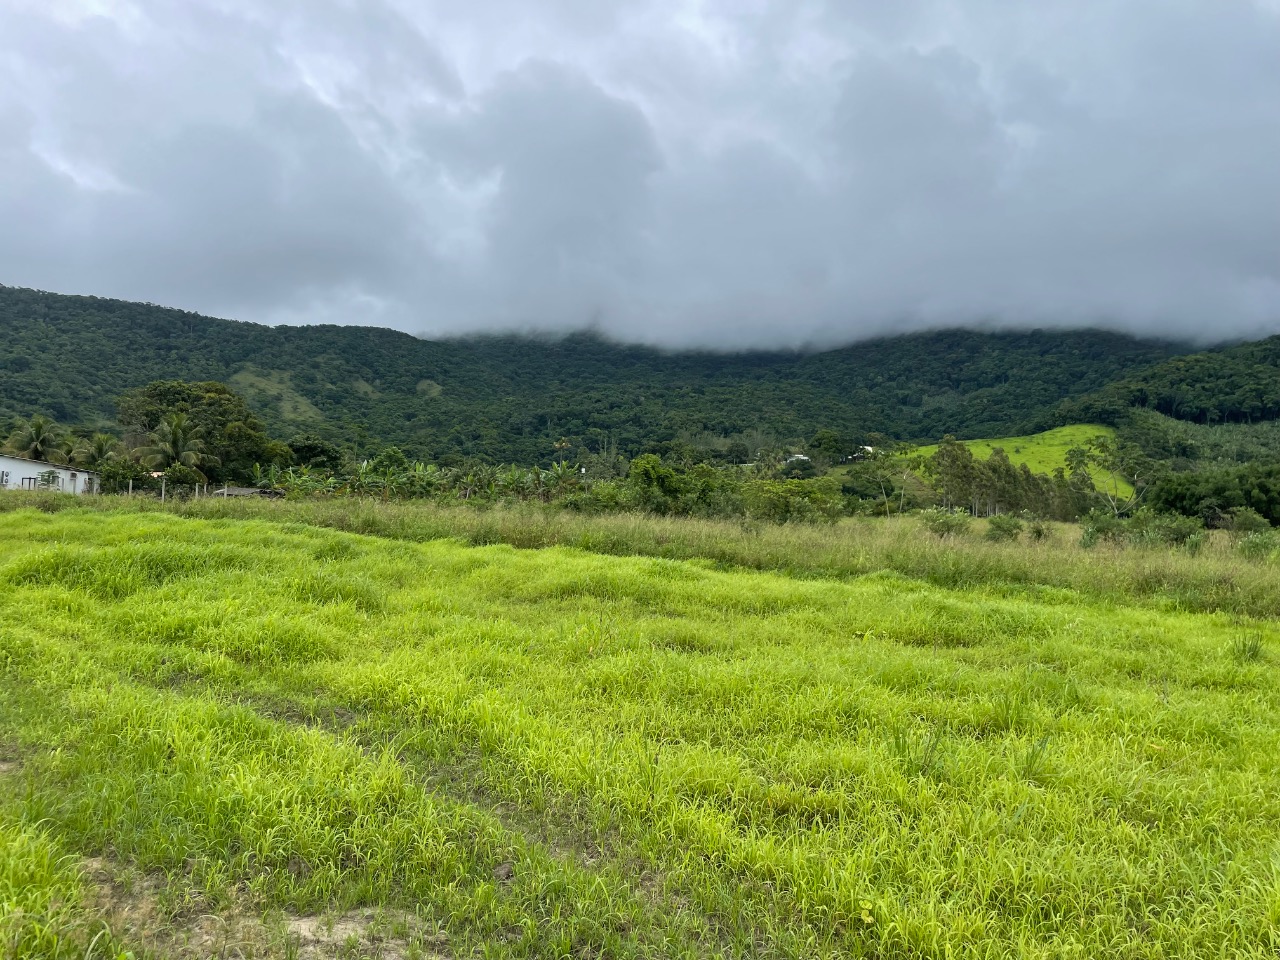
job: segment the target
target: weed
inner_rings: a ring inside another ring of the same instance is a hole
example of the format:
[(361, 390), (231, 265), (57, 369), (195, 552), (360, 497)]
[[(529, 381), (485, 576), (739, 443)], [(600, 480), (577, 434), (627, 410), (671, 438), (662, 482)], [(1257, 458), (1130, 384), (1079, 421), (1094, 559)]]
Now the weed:
[(1233, 638), (1229, 648), (1232, 659), (1241, 664), (1257, 662), (1261, 659), (1264, 651), (1263, 637), (1261, 633), (1252, 633)]

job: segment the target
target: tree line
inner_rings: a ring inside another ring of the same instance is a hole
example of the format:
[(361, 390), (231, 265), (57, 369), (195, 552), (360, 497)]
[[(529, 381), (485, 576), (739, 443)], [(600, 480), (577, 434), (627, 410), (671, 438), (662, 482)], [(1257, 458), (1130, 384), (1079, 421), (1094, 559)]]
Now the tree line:
[(158, 381), (118, 397), (116, 433), (73, 431), (40, 414), (14, 423), (3, 449), (27, 459), (73, 464), (100, 474), (103, 491), (145, 490), (162, 482), (179, 492), (211, 484), (251, 486), (285, 496), (367, 496), (387, 499), (432, 498), (480, 503), (510, 500), (541, 502), (591, 512), (637, 511), (680, 516), (752, 517), (777, 522), (825, 522), (850, 513), (892, 514), (932, 506), (980, 517), (1021, 516), (1068, 521), (1094, 514), (1127, 517), (1143, 506), (1196, 518), (1210, 526), (1227, 526), (1244, 509), (1280, 524), (1280, 467), (1251, 464), (1182, 474), (1148, 451), (1160, 445), (1153, 432), (1097, 437), (1068, 452), (1065, 465), (1046, 475), (1016, 464), (998, 447), (984, 461), (954, 437), (947, 435), (930, 457), (920, 456), (913, 446), (880, 433), (851, 434), (824, 427), (800, 444), (781, 444), (762, 431), (746, 440), (691, 436), (653, 445), (650, 450), (628, 459), (615, 448), (575, 458), (567, 445), (550, 465), (496, 465), (477, 458), (419, 461), (392, 444), (367, 459), (317, 435), (299, 434), (287, 441), (273, 438), (242, 397), (221, 382)]

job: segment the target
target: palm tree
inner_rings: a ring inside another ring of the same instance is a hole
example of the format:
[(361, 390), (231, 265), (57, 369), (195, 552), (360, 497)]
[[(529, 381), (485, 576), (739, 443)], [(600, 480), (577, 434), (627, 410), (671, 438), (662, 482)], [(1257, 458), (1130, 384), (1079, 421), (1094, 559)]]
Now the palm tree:
[(67, 444), (58, 425), (48, 418), (38, 414), (31, 417), (28, 421), (20, 423), (5, 445), (5, 449), (16, 456), (31, 460), (52, 463), (65, 463), (67, 459)]
[(93, 471), (98, 471), (107, 462), (118, 458), (120, 451), (119, 441), (109, 434), (97, 433), (90, 438), (79, 440), (72, 452), (72, 461), (77, 465)]
[(563, 495), (579, 484), (581, 475), (577, 466), (571, 466), (564, 460), (554, 463), (548, 472), (551, 487), (555, 495)]
[(152, 444), (141, 448), (137, 451), (143, 462), (152, 467), (162, 470), (174, 464), (182, 464), (203, 476), (198, 467), (220, 465), (220, 459), (206, 452), (203, 428), (195, 424), (183, 413), (173, 413), (164, 419), (151, 435)]

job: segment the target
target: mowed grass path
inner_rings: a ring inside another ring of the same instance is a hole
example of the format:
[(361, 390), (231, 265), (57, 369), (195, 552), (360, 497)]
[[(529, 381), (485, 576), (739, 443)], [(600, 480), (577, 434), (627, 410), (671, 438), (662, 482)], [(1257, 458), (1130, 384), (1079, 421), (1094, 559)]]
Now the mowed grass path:
[[(402, 956), (1269, 957), (1280, 948), (1280, 705), (1273, 623), (1234, 615), (1162, 612), (1050, 589), (1035, 597), (943, 589), (887, 572), (839, 582), (715, 570), (698, 562), (604, 556), (572, 550), (401, 543), (297, 525), (142, 513), (0, 514), (0, 904), (0, 947), (14, 956), (119, 956), (146, 938), (126, 925), (95, 939), (94, 902), (78, 866), (94, 857), (159, 878), (174, 926), (205, 913), (344, 914), (370, 905), (404, 912), (422, 932)], [(379, 955), (377, 944), (352, 945), (350, 956)]]

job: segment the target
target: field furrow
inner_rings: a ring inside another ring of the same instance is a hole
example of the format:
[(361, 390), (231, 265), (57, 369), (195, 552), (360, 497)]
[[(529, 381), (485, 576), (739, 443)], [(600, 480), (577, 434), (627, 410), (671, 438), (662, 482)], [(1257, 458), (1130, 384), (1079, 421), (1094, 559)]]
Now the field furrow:
[[(1280, 690), (1274, 670), (1275, 625), (1233, 613), (1186, 613), (1063, 591), (1039, 596), (951, 589), (886, 572), (845, 582), (713, 569), (693, 561), (372, 539), (299, 524), (138, 514), (26, 512), (0, 515), (0, 738), (22, 764), (5, 776), (4, 821), (71, 856), (162, 881), (177, 912), (259, 916), (276, 924), (255, 949), (321, 948), (297, 918), (365, 916), (367, 910), (404, 918), (396, 951), (504, 956), (1270, 956), (1280, 945)], [(66, 953), (83, 957), (94, 898), (82, 896)], [(390, 951), (384, 934), (359, 949)]]

